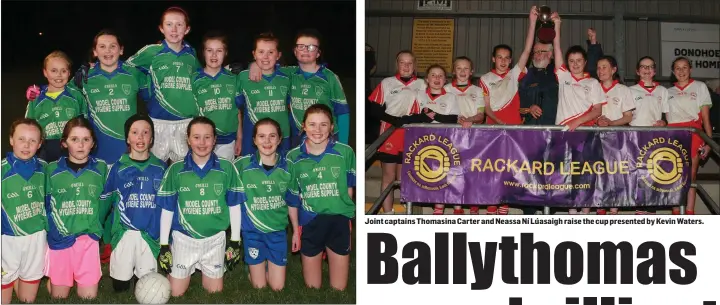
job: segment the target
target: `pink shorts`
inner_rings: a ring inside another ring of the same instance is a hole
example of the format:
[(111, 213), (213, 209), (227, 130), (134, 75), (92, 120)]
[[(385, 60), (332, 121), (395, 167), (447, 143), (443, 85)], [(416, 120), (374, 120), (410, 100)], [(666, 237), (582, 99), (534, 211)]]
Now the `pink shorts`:
[(80, 286), (90, 286), (97, 285), (102, 275), (99, 250), (99, 242), (92, 239), (86, 235), (79, 236), (72, 247), (60, 250), (54, 250), (48, 249), (48, 253), (46, 256), (45, 275), (49, 277), (52, 285), (72, 287), (75, 281)]

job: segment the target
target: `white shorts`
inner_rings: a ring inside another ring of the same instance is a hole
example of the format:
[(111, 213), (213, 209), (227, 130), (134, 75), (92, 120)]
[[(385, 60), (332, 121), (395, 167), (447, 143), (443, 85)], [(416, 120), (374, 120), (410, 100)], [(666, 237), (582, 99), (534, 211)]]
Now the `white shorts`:
[(222, 231), (210, 237), (202, 239), (196, 239), (176, 231), (172, 231), (172, 236), (173, 240), (170, 247), (173, 258), (171, 271), (170, 275), (177, 279), (183, 279), (188, 277), (194, 273), (196, 269), (201, 271), (205, 276), (215, 279), (222, 278), (225, 271), (224, 265), (226, 240), (225, 231)]
[(214, 151), (218, 156), (227, 160), (232, 161), (235, 159), (234, 149), (235, 143), (235, 141), (232, 142), (227, 144), (216, 144)]
[(1, 239), (2, 247), (2, 285), (7, 285), (12, 283), (19, 278), (24, 281), (32, 281), (41, 279), (44, 275), (45, 258), (47, 251), (46, 231), (43, 230), (26, 236), (16, 236), (2, 235)]
[(187, 119), (176, 121), (158, 120), (160, 119), (152, 119), (154, 127), (154, 143), (151, 152), (158, 158), (163, 161), (169, 159), (175, 162), (184, 158), (188, 151), (187, 136), (187, 126), (192, 119)]
[(134, 273), (137, 278), (141, 278), (148, 273), (157, 272), (157, 261), (146, 241), (143, 239), (140, 231), (131, 230), (127, 230), (112, 252), (110, 260), (110, 276), (114, 279), (121, 281), (127, 281), (131, 279)]

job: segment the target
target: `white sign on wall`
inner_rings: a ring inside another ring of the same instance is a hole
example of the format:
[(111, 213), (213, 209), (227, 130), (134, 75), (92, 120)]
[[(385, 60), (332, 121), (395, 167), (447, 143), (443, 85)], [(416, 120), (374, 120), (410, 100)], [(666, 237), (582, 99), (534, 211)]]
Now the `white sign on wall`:
[(662, 76), (667, 77), (671, 76), (671, 65), (673, 60), (678, 57), (686, 57), (691, 61), (692, 75), (695, 78), (720, 78), (720, 25), (716, 24), (670, 23), (661, 23), (662, 74)]
[(419, 0), (417, 4), (417, 9), (420, 10), (442, 10), (440, 11), (452, 10), (452, 1), (448, 0)]

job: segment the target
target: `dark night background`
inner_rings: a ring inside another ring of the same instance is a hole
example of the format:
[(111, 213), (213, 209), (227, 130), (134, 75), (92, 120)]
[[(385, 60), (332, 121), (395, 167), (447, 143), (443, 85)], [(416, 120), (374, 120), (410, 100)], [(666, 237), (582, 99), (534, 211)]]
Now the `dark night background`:
[[(191, 31), (185, 38), (201, 57), (202, 53), (201, 39), (204, 34), (212, 30), (221, 30), (229, 37), (229, 62), (241, 62), (245, 65), (252, 60), (255, 36), (260, 33), (270, 31), (280, 39), (281, 63), (293, 65), (297, 63), (292, 51), (297, 31), (304, 28), (316, 28), (322, 35), (321, 39), (322, 60), (340, 77), (352, 111), (351, 126), (354, 126), (355, 94), (355, 1), (229, 1), (153, 1), (93, 2), (89, 1), (61, 2), (26, 1), (20, 2), (3, 1), (2, 6), (2, 128), (2, 154), (9, 150), (6, 131), (13, 119), (24, 116), (26, 105), (24, 94), (27, 87), (32, 84), (47, 84), (42, 72), (43, 58), (53, 50), (63, 50), (73, 61), (72, 72), (89, 59), (94, 36), (103, 28), (110, 28), (116, 31), (124, 44), (123, 61), (146, 45), (156, 43), (164, 38), (158, 28), (162, 12), (170, 6), (180, 6), (189, 13)], [(351, 143), (354, 143), (354, 128), (351, 128)]]

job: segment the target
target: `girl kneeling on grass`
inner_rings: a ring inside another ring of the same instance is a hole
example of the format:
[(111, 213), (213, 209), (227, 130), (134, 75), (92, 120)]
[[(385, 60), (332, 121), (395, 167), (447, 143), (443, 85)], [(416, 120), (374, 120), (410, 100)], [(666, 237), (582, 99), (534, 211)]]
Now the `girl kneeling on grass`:
[(355, 215), (355, 205), (352, 199), (355, 182), (355, 156), (352, 148), (330, 138), (334, 128), (332, 112), (329, 107), (321, 104), (316, 104), (309, 107), (304, 114), (303, 125), (306, 136), (301, 145), (288, 152), (287, 159), (291, 175), (291, 182), (288, 187), (288, 202), (291, 207), (303, 207), (299, 212), (300, 233), (303, 273), (306, 285), (311, 288), (320, 288), (322, 281), (322, 251), (326, 250), (329, 263), (331, 287), (343, 291), (347, 285), (350, 260), (351, 234), (352, 219)]
[(112, 227), (109, 239), (113, 249), (110, 258), (110, 275), (113, 280), (113, 288), (118, 292), (128, 290), (133, 276), (140, 278), (147, 274), (157, 270), (157, 258), (160, 249), (159, 240), (159, 229), (161, 209), (156, 206), (155, 197), (166, 168), (165, 163), (150, 153), (153, 142), (154, 128), (152, 120), (146, 115), (134, 114), (124, 124), (126, 142), (129, 152), (121, 156), (111, 169), (107, 179), (103, 196), (114, 209), (112, 216)]
[(14, 288), (18, 299), (26, 303), (33, 303), (37, 294), (39, 282), (43, 275), (44, 262), (47, 250), (46, 231), (46, 219), (44, 207), (45, 189), (45, 162), (37, 157), (36, 153), (42, 144), (42, 131), (38, 122), (32, 119), (17, 119), (10, 127), (10, 144), (12, 149), (2, 161), (2, 246), (5, 250), (2, 254), (2, 304), (7, 304), (11, 302)]
[[(210, 293), (220, 292), (223, 288), (223, 276), (226, 268), (231, 270), (239, 261), (241, 216), (240, 205), (241, 193), (237, 171), (231, 162), (217, 156), (213, 151), (216, 143), (216, 126), (210, 119), (201, 116), (190, 120), (187, 129), (187, 137), (190, 150), (184, 158), (172, 164), (166, 172), (157, 195), (157, 203), (162, 209), (160, 223), (160, 254), (158, 259), (161, 269), (169, 274), (172, 296), (177, 297), (183, 295), (189, 287), (191, 276), (197, 269), (201, 270), (203, 287)], [(226, 228), (231, 227), (231, 241), (226, 243)], [(172, 228), (172, 245), (168, 242)]]
[(64, 156), (48, 165), (46, 171), (46, 186), (47, 192), (45, 204), (49, 227), (48, 240), (49, 251), (46, 258), (45, 275), (49, 277), (49, 285), (50, 293), (53, 298), (67, 298), (72, 286), (77, 282), (77, 293), (80, 298), (93, 299), (97, 296), (98, 283), (102, 275), (100, 263), (99, 242), (103, 229), (99, 215), (104, 215), (110, 207), (100, 200), (107, 173), (107, 166), (105, 162), (89, 155), (96, 142), (96, 137), (88, 120), (82, 117), (76, 117), (67, 122), (63, 131), (61, 141), (62, 147), (68, 151), (68, 157)]
[[(298, 212), (297, 207), (287, 207), (285, 197), (290, 179), (290, 175), (285, 157), (277, 151), (283, 137), (279, 123), (268, 117), (257, 121), (254, 127), (253, 136), (254, 143), (257, 148), (256, 152), (238, 159), (235, 163), (239, 173), (239, 178), (246, 187), (243, 189), (242, 220), (242, 235), (245, 261), (249, 267), (251, 282), (255, 288), (262, 288), (269, 284), (272, 289), (277, 291), (283, 289), (286, 275), (287, 253), (287, 242), (286, 229), (288, 225), (288, 214), (293, 228), (292, 245), (292, 251), (297, 252), (300, 247), (300, 234), (298, 226)], [(255, 188), (247, 187), (251, 184), (255, 184)]]

